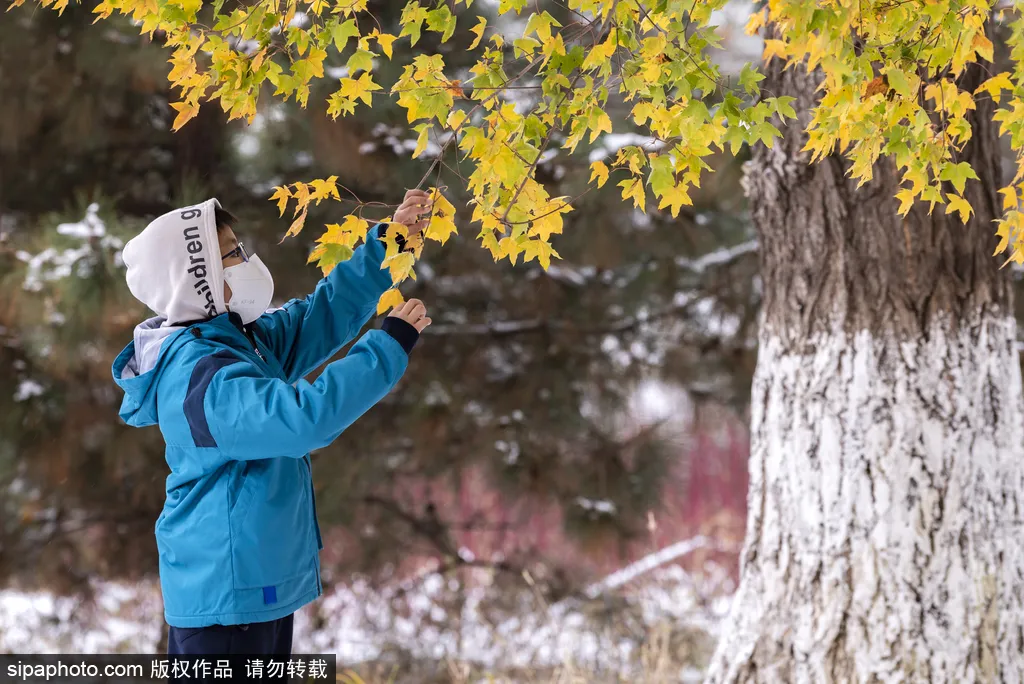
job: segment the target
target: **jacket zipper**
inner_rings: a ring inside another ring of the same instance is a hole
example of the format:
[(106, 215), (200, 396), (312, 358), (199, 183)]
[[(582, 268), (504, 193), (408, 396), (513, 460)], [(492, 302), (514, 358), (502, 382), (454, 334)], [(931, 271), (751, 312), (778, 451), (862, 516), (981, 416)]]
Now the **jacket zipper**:
[(243, 330), (246, 337), (250, 342), (254, 351), (260, 360), (266, 363), (266, 360), (258, 348), (258, 345), (256, 341), (255, 337), (246, 326)]
[[(321, 581), (319, 563), (319, 552), (322, 545), (321, 536), (318, 523), (315, 502), (315, 493), (312, 480), (311, 463), (308, 454), (302, 458), (307, 466), (307, 472), (309, 476), (309, 489), (311, 496), (311, 505), (317, 544), (316, 555), (314, 559), (314, 566), (316, 577), (316, 586), (317, 596), (321, 595)], [(262, 362), (267, 363), (266, 359), (260, 351), (255, 337), (247, 326), (241, 326), (241, 330), (251, 345), (256, 355)]]

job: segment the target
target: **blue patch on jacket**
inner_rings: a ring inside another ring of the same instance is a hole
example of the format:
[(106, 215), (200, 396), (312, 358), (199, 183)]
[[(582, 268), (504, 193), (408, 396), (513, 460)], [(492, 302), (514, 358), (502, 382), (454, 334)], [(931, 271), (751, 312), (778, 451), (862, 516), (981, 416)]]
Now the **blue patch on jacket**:
[(316, 516), (308, 452), (325, 446), (391, 390), (407, 368), (408, 357), (398, 342), (379, 329), (366, 332), (345, 357), (328, 365), (315, 383), (302, 379), (351, 341), (373, 315), (378, 298), (391, 284), (388, 272), (379, 270), (385, 252), (379, 240), (371, 239), (318, 284), (313, 294), (259, 318), (250, 327), (259, 355), (234, 316), (225, 314), (165, 336), (154, 368), (135, 369), (135, 342), (130, 343), (112, 364), (113, 379), (126, 392), (119, 415), (130, 425), (142, 427), (158, 424), (165, 440), (168, 467), (165, 504), (155, 526), (166, 621), (175, 628), (270, 621), (290, 614), (321, 594), (319, 551), (322, 547)]

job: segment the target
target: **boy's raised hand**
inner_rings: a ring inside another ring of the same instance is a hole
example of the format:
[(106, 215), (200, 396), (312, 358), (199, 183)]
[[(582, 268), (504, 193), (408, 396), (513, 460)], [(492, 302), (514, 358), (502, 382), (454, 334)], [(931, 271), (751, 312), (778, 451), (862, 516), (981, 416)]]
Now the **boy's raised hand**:
[(411, 299), (393, 309), (389, 316), (399, 318), (410, 324), (420, 333), (432, 322), (430, 318), (426, 316), (426, 310), (424, 305), (421, 300), (415, 299)]
[(432, 209), (433, 201), (429, 193), (423, 190), (413, 189), (407, 191), (402, 203), (394, 214), (393, 221), (406, 226), (410, 237), (422, 232), (429, 223)]

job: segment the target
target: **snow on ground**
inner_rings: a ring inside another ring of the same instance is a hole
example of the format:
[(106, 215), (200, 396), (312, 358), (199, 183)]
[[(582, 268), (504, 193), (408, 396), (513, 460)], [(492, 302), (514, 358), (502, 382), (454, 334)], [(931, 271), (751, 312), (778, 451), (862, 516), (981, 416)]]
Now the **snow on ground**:
[[(504, 599), (500, 618), (487, 603), (495, 593), (483, 572), (472, 586), (430, 571), (381, 590), (360, 579), (339, 587), (296, 616), (295, 653), (337, 653), (340, 663), (352, 665), (380, 658), (386, 652), (402, 651), (417, 659), (464, 661), (494, 669), (558, 666), (567, 662), (597, 670), (627, 673), (635, 670), (641, 644), (635, 629), (638, 621), (649, 629), (661, 624), (698, 630), (713, 638), (729, 607), (730, 581), (723, 568), (710, 564), (700, 573), (688, 573), (673, 562), (697, 549), (715, 545), (704, 537), (673, 544), (588, 587), (587, 599), (569, 598), (548, 606), (529, 591)], [(154, 583), (126, 584), (98, 582), (93, 584), (96, 600), (91, 603), (75, 598), (58, 598), (42, 592), (0, 591), (0, 652), (29, 653), (154, 652), (165, 629), (158, 586)], [(614, 624), (617, 617), (596, 619), (613, 606), (629, 615), (630, 630)], [(680, 672), (680, 678), (693, 677), (694, 671)], [(314, 616), (321, 627), (314, 630)]]

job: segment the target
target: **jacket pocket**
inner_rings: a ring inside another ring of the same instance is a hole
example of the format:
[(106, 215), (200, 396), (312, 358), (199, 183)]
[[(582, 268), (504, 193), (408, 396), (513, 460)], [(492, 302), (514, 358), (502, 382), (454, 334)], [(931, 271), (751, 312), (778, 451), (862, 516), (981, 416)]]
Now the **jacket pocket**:
[(231, 517), (238, 516), (244, 516), (253, 499), (253, 492), (255, 479), (252, 475), (253, 466), (258, 465), (258, 462), (240, 462), (240, 472), (236, 476), (240, 483), (238, 486), (238, 493), (233, 502), (229, 502), (229, 514)]
[(311, 560), (316, 551), (313, 528), (312, 507), (308, 494), (304, 466), (296, 459), (271, 459), (250, 462), (239, 497), (230, 515), (232, 547), (231, 556), (234, 588), (239, 590), (262, 588), (277, 585), (309, 571)]

